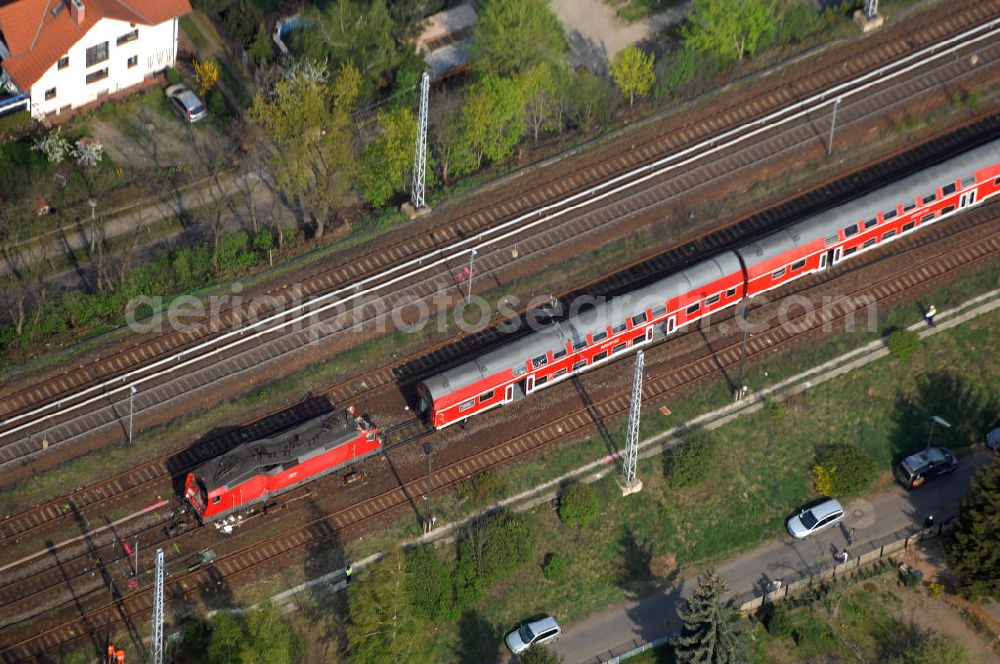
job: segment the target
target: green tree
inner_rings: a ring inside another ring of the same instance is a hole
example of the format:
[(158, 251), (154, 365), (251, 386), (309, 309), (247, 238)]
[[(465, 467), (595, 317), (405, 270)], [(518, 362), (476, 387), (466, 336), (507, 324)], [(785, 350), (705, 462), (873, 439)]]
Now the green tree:
[(954, 534), (954, 541), (948, 551), (948, 557), (953, 571), (960, 576), (963, 593), (973, 598), (985, 595), (1000, 596), (1000, 548), (997, 544), (997, 535), (1000, 531), (1000, 462), (996, 456), (991, 462), (979, 469), (968, 494), (962, 501)]
[(649, 93), (656, 79), (654, 71), (654, 57), (635, 46), (628, 46), (617, 53), (610, 63), (609, 73), (623, 95), (628, 95), (630, 104), (632, 107), (636, 95), (644, 96)]
[(541, 62), (523, 71), (516, 79), (523, 105), (525, 118), (533, 136), (533, 140), (537, 142), (541, 131), (559, 128), (561, 121), (561, 110), (566, 92), (563, 78), (557, 74), (556, 69), (549, 62)]
[(560, 23), (549, 7), (548, 0), (489, 0), (480, 15), (473, 36), (470, 48), (471, 67), (477, 74), (503, 76), (515, 73), (542, 62), (556, 64), (561, 62), (567, 46)]
[(303, 649), (302, 639), (277, 607), (268, 601), (248, 612), (242, 620), (224, 612), (216, 614), (205, 654), (208, 664), (251, 664), (261, 662), (272, 664), (291, 664), (300, 660)]
[(500, 162), (510, 156), (524, 133), (525, 129), (522, 113), (521, 99), (517, 87), (512, 80), (491, 75), (470, 87), (462, 113), (462, 138), (457, 149), (460, 157), (462, 150), (466, 151), (466, 162), (471, 157), (475, 169), (480, 168), (484, 158), (495, 163)]
[(406, 553), (406, 589), (418, 614), (432, 622), (443, 619), (451, 615), (453, 591), (453, 577), (451, 567), (437, 555), (431, 546), (420, 546)]
[(259, 26), (256, 37), (250, 47), (248, 53), (252, 61), (260, 67), (262, 67), (269, 63), (273, 56), (272, 40), (266, 29), (265, 24), (261, 23)]
[(774, 0), (694, 0), (693, 10), (689, 15), (689, 22), (683, 26), (681, 31), (685, 48), (696, 51), (713, 53), (723, 61), (740, 60), (746, 55), (753, 55), (775, 33), (777, 12)]
[(248, 115), (266, 137), (273, 141), (275, 149), (271, 164), (278, 188), (291, 199), (298, 200), (305, 211), (312, 216), (317, 238), (323, 235), (327, 216), (333, 207), (342, 205), (351, 187), (356, 169), (354, 157), (351, 112), (358, 96), (361, 82), (359, 71), (348, 63), (341, 68), (332, 84), (325, 83), (321, 76), (304, 68), (293, 71), (288, 77), (277, 82), (271, 95), (258, 91)]
[(363, 152), (359, 180), (361, 191), (365, 199), (375, 207), (381, 207), (387, 203), (395, 193), (404, 189), (408, 183), (412, 171), (417, 131), (416, 120), (412, 112), (407, 108), (398, 107), (386, 111), (380, 110), (378, 114), (379, 135)]
[(559, 518), (567, 525), (581, 527), (585, 526), (596, 518), (600, 509), (600, 500), (592, 484), (578, 482), (569, 486), (559, 499)]
[(711, 567), (698, 577), (698, 584), (685, 609), (679, 612), (683, 625), (682, 631), (673, 641), (676, 661), (680, 664), (694, 663), (735, 664), (747, 661), (747, 650), (746, 633), (741, 624), (738, 610), (733, 601), (724, 599), (728, 586)]
[(349, 661), (353, 664), (418, 664), (432, 661), (427, 648), (424, 625), (418, 620), (407, 588), (405, 556), (399, 548), (394, 548), (384, 559), (377, 563), (366, 578), (353, 584), (348, 595), (348, 616), (347, 637)]
[(580, 127), (586, 131), (591, 131), (609, 120), (616, 107), (619, 100), (610, 81), (584, 68), (576, 73), (574, 85), (572, 87), (571, 110), (572, 120)]
[(973, 659), (969, 650), (964, 644), (949, 637), (934, 636), (913, 647), (909, 648), (903, 655), (897, 656), (889, 660), (888, 664), (972, 664), (977, 660)]
[(564, 658), (547, 647), (539, 644), (534, 644), (519, 656), (519, 660), (521, 664), (560, 664), (564, 662)]

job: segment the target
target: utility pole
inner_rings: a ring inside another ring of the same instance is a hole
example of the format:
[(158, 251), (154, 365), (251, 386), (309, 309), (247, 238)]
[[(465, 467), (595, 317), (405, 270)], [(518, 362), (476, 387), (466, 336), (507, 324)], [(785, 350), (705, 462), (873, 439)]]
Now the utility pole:
[(933, 415), (931, 418), (931, 425), (928, 440), (924, 450), (930, 449), (935, 427), (938, 424), (945, 428), (951, 428), (952, 425), (947, 421), (937, 415)]
[(429, 532), (433, 524), (433, 520), (429, 506), (429, 496), (432, 486), (432, 460), (433, 446), (431, 442), (424, 442), (423, 449), (427, 457), (427, 481), (423, 497), (425, 514), (423, 526), (424, 532)]
[(474, 259), (477, 254), (477, 249), (473, 248), (470, 253), (470, 259), (468, 269), (468, 281), (467, 304), (471, 302), (471, 298), (473, 283), (474, 272), (473, 271)]
[(133, 426), (134, 404), (134, 398), (137, 391), (135, 385), (130, 385), (130, 404), (129, 427), (128, 440), (131, 445), (133, 438)]
[(749, 325), (748, 321), (749, 305), (748, 301), (742, 310), (737, 309), (742, 319), (743, 334), (740, 349), (737, 381), (734, 391), (734, 401), (739, 401), (743, 399), (746, 393), (746, 387), (744, 384), (744, 362), (746, 342), (749, 334)]
[(644, 352), (640, 349), (637, 354), (630, 405), (623, 469), (620, 484), (623, 496), (638, 492), (642, 489), (642, 482), (637, 478), (636, 474), (639, 438), (639, 428), (641, 409), (643, 371), (644, 367)]
[(415, 158), (412, 184), (411, 203), (414, 210), (420, 210), (426, 206), (425, 195), (425, 180), (426, 152), (428, 117), (429, 74), (424, 72), (421, 79), (421, 93), (418, 120), (418, 133), (415, 151)]
[(827, 156), (832, 155), (832, 148), (838, 108), (841, 102), (841, 97), (839, 96), (835, 99), (832, 111), (832, 119), (827, 148)]
[(164, 611), (164, 554), (162, 549), (157, 549), (156, 556), (156, 578), (154, 592), (152, 638), (152, 664), (163, 664), (163, 633)]
[(878, 0), (865, 0), (864, 7), (865, 15), (868, 20), (874, 20), (878, 14)]

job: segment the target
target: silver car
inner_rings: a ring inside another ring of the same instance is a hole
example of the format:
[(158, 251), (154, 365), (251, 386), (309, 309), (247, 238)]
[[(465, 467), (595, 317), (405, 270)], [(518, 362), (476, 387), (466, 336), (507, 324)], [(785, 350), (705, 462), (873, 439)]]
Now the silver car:
[(561, 629), (555, 619), (550, 616), (545, 617), (525, 623), (508, 634), (505, 640), (507, 646), (513, 654), (517, 655), (522, 653), (535, 644), (544, 644), (556, 641), (561, 635)]
[(796, 539), (802, 539), (826, 529), (840, 522), (845, 517), (844, 509), (838, 500), (831, 498), (827, 498), (812, 505), (804, 507), (800, 512), (790, 518), (786, 524), (789, 534)]
[(203, 119), (207, 116), (207, 111), (205, 105), (191, 89), (182, 84), (174, 84), (165, 89), (165, 94), (171, 103), (186, 120), (191, 123), (197, 122)]

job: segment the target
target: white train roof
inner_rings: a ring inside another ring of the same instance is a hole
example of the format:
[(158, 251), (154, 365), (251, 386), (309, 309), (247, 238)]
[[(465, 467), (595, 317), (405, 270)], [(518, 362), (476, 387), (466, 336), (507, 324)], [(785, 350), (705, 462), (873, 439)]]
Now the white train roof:
[(648, 309), (665, 303), (676, 296), (697, 290), (724, 277), (741, 271), (739, 260), (734, 252), (726, 252), (693, 265), (686, 269), (631, 292), (574, 312), (564, 321), (554, 323), (451, 369), (428, 378), (422, 382), (434, 400), (446, 394), (473, 384), (485, 377), (523, 364), (527, 360), (565, 347), (565, 343), (585, 340), (587, 334), (600, 332)]
[(857, 222), (874, 218), (878, 212), (894, 211), (898, 204), (912, 204), (917, 197), (932, 194), (938, 188), (970, 175), (986, 167), (1000, 163), (1000, 139), (909, 176), (849, 202), (823, 212), (744, 246), (738, 250), (751, 266), (821, 237), (828, 238), (827, 246), (835, 243), (838, 230), (849, 226)]

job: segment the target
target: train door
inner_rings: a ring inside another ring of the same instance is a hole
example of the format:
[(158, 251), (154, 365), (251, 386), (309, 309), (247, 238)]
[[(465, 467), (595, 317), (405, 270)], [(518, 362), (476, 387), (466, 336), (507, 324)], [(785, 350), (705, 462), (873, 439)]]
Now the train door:
[(534, 389), (535, 379), (533, 375), (527, 377), (526, 382), (526, 388), (525, 390), (526, 394), (531, 394)]
[(974, 205), (976, 200), (977, 190), (972, 190), (961, 195), (959, 205), (959, 209)]
[(667, 319), (667, 328), (666, 330), (667, 334), (671, 334), (675, 330), (676, 324), (676, 318), (677, 317), (673, 316)]
[(648, 342), (652, 341), (653, 335), (654, 327), (655, 326), (651, 325), (646, 328), (645, 335), (645, 341)]
[(820, 262), (819, 269), (823, 270), (836, 264), (842, 259), (842, 247), (837, 247), (834, 249), (826, 252), (820, 256)]
[(513, 401), (514, 391), (514, 384), (510, 384), (506, 386), (505, 391), (504, 403), (509, 403)]

